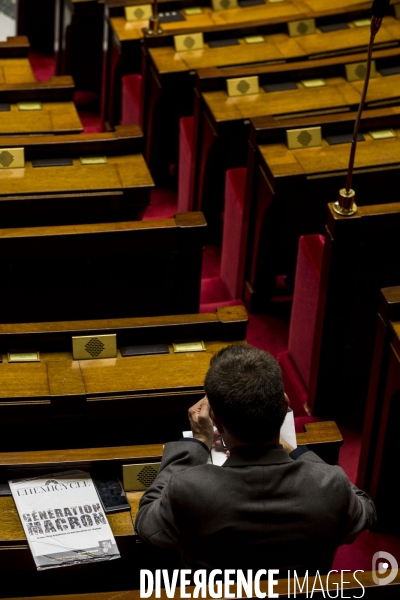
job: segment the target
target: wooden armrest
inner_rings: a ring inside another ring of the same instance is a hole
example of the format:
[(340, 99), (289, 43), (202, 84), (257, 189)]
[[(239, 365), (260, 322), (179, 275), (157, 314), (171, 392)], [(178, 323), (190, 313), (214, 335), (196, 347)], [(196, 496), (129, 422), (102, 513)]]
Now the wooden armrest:
[(343, 443), (343, 438), (335, 422), (333, 421), (322, 421), (304, 424), (305, 432), (296, 434), (297, 445), (306, 445), (321, 458), (326, 462), (330, 464), (337, 464), (339, 461), (339, 456), (340, 448)]

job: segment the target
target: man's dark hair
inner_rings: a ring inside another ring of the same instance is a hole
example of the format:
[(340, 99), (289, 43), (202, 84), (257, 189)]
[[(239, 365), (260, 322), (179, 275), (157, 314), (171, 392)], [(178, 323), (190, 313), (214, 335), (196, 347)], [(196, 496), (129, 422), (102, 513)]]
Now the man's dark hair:
[(287, 411), (287, 406), (285, 401), (281, 370), (275, 359), (268, 353), (248, 345), (229, 345), (217, 353), (212, 359), (205, 380), (205, 391), (212, 409), (230, 433), (238, 439), (247, 443), (260, 444), (269, 442), (279, 431)]

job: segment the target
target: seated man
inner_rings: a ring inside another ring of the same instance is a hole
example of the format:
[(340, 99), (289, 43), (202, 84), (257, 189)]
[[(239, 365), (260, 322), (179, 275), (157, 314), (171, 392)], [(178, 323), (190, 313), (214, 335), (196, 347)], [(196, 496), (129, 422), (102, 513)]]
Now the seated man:
[[(288, 399), (284, 393), (280, 368), (271, 355), (248, 345), (231, 345), (213, 357), (205, 382), (206, 396), (188, 411), (193, 437), (166, 444), (158, 476), (142, 498), (135, 526), (140, 537), (151, 544), (164, 548), (178, 548), (186, 568), (194, 569), (282, 569), (282, 576), (287, 577), (287, 570), (328, 572), (339, 544), (352, 542), (360, 532), (374, 524), (376, 517), (374, 505), (368, 496), (350, 483), (341, 467), (328, 465), (306, 447), (293, 448), (280, 444), (279, 432), (287, 411)], [(206, 463), (214, 437), (213, 421), (230, 452), (230, 456), (222, 467)]]

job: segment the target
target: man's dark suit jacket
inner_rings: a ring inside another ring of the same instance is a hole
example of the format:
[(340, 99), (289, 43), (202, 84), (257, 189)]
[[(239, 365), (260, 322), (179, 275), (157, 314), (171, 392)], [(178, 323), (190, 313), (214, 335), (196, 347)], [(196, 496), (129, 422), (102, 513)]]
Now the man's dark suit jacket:
[(369, 497), (349, 482), (341, 467), (328, 465), (310, 450), (293, 460), (281, 445), (235, 448), (223, 467), (207, 464), (208, 453), (204, 445), (190, 440), (166, 444), (159, 473), (155, 481), (142, 497), (135, 525), (136, 531), (143, 540), (163, 548), (175, 548), (180, 551), (185, 567), (193, 569), (281, 569), (280, 577), (287, 577), (286, 569), (328, 572), (336, 550), (341, 543), (352, 541), (358, 533), (375, 523), (375, 508)]

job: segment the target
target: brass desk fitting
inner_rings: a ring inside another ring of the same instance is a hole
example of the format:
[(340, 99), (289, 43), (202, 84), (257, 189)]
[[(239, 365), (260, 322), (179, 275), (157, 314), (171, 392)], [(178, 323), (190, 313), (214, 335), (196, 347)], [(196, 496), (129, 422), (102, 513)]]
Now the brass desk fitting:
[(153, 15), (149, 20), (149, 24), (147, 28), (145, 28), (145, 33), (148, 35), (160, 35), (164, 32), (160, 24), (159, 20), (158, 15)]
[(336, 213), (343, 216), (349, 216), (354, 215), (357, 211), (357, 206), (354, 200), (355, 196), (355, 193), (353, 189), (346, 190), (346, 188), (342, 188), (339, 192), (338, 200), (334, 203), (333, 208)]

